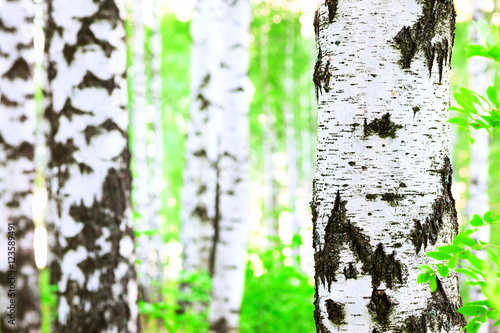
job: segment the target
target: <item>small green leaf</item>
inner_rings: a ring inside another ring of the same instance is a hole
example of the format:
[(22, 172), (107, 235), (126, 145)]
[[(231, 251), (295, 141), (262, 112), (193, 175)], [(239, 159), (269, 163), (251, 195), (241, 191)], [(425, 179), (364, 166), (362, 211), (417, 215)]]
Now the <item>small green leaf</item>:
[(431, 277), (430, 275), (429, 284), (429, 288), (430, 286), (431, 293), (435, 292), (437, 288), (437, 284), (436, 277), (437, 276), (433, 275)]
[(462, 314), (469, 316), (476, 316), (486, 314), (487, 311), (485, 307), (477, 305), (468, 305), (467, 302), (464, 306), (460, 307), (457, 311)]
[(429, 281), (430, 275), (425, 273), (422, 273), (418, 275), (417, 279), (417, 283), (423, 284), (421, 283), (427, 283)]
[(474, 214), (474, 215), (471, 221), (470, 222), (471, 225), (476, 227), (481, 226), (485, 223), (484, 222), (482, 218), (477, 214)]
[(447, 266), (441, 265), (439, 266), (438, 267), (438, 273), (443, 277), (447, 277), (449, 273), (449, 270)]
[(489, 310), (487, 313), (487, 317), (491, 319), (496, 319), (498, 318), (500, 313), (498, 312), (500, 311), (494, 310)]
[(458, 268), (454, 270), (458, 273), (461, 273), (466, 275), (476, 280), (478, 280), (478, 279), (477, 275), (469, 270), (460, 268)]
[(439, 252), (445, 253), (448, 254), (455, 254), (460, 252), (464, 250), (462, 247), (455, 245), (445, 245), (437, 248)]
[(447, 267), (451, 269), (454, 269), (459, 259), (459, 257), (458, 256), (454, 256), (453, 258), (448, 261)]
[(426, 255), (431, 258), (438, 260), (447, 260), (452, 258), (453, 257), (449, 254), (441, 252), (434, 252), (430, 251), (432, 252), (427, 252)]
[(448, 122), (456, 124), (463, 127), (467, 127), (468, 125), (468, 121), (460, 117), (453, 117), (449, 119)]
[(493, 222), (498, 220), (500, 216), (496, 217), (494, 217), (493, 218), (492, 213), (491, 211), (487, 211), (484, 215), (483, 217), (484, 221), (488, 223)]
[(434, 274), (435, 273), (433, 269), (433, 268), (428, 265), (420, 265), (418, 268), (423, 271), (430, 274)]
[(500, 325), (500, 319), (496, 321), (493, 325), (494, 327)]

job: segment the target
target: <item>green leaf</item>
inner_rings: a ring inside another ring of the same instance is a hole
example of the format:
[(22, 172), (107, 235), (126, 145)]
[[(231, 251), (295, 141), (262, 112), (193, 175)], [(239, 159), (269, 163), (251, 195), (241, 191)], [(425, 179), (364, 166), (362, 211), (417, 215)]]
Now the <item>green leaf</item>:
[(483, 268), (483, 261), (473, 254), (472, 253), (465, 259), (468, 260), (472, 265), (472, 266), (479, 270), (482, 270)]
[(464, 250), (462, 247), (455, 245), (445, 245), (437, 248), (439, 252), (450, 254), (455, 254), (460, 252)]
[(474, 246), (476, 243), (476, 241), (472, 238), (465, 235), (463, 234), (465, 233), (459, 233), (454, 237), (453, 242), (454, 245), (459, 245), (464, 244), (470, 246)]
[(466, 52), (468, 57), (477, 56), (481, 56), (485, 57), (490, 58), (490, 56), (488, 50), (484, 46), (478, 45), (470, 45), (466, 48)]
[(435, 292), (437, 288), (437, 284), (436, 277), (437, 276), (433, 275), (431, 277), (430, 275), (429, 284), (429, 288), (430, 286), (431, 293)]
[(420, 265), (418, 268), (423, 271), (430, 274), (434, 274), (435, 273), (433, 269), (433, 268), (428, 265)]
[(475, 214), (474, 213), (472, 220), (470, 222), (471, 225), (476, 227), (481, 226), (485, 223), (484, 222), (482, 218), (479, 215)]
[(500, 319), (496, 321), (493, 325), (494, 327), (500, 325)]
[(468, 305), (467, 302), (464, 306), (460, 307), (457, 311), (462, 314), (469, 316), (476, 316), (486, 314), (487, 310), (484, 306), (474, 305)]
[(499, 108), (500, 104), (498, 100), (497, 93), (496, 89), (492, 86), (491, 86), (489, 87), (488, 87), (486, 92), (487, 94), (488, 99), (492, 102), (492, 104)]
[(467, 333), (477, 333), (481, 325), (482, 324), (480, 324), (476, 322), (469, 322), (465, 327)]
[(427, 252), (426, 255), (431, 258), (438, 260), (447, 260), (452, 258), (453, 257), (449, 254), (441, 252)]
[(438, 273), (443, 277), (447, 277), (449, 273), (449, 270), (447, 266), (441, 265), (439, 266), (438, 267)]
[(491, 211), (487, 211), (484, 215), (483, 217), (484, 221), (488, 223), (496, 221), (500, 218), (500, 216), (494, 217), (493, 218), (492, 213)]
[(447, 267), (451, 269), (454, 269), (459, 259), (459, 257), (458, 256), (454, 256), (453, 258), (448, 261)]
[(453, 117), (449, 119), (448, 122), (456, 124), (463, 127), (467, 127), (468, 126), (468, 122), (464, 119), (461, 117)]
[(497, 319), (499, 316), (500, 312), (496, 310), (491, 310), (487, 312), (487, 317), (491, 319)]
[(474, 280), (478, 280), (478, 279), (477, 275), (469, 270), (461, 268), (458, 268), (454, 270), (458, 273), (461, 273), (466, 275), (474, 279)]
[(418, 275), (417, 279), (417, 283), (423, 284), (421, 283), (427, 283), (429, 281), (430, 275), (426, 273), (422, 273)]
[(468, 99), (471, 103), (475, 103), (476, 104), (481, 105), (481, 104), (478, 98), (473, 94), (476, 94), (472, 91), (464, 87), (460, 87), (459, 90), (464, 98)]

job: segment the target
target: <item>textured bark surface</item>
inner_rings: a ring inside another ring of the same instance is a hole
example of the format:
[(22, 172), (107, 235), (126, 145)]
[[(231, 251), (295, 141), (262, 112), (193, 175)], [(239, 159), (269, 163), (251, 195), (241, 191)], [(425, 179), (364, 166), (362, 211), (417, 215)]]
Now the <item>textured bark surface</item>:
[[(0, 112), (2, 119), (0, 126), (0, 264), (1, 332), (40, 332), (40, 304), (38, 286), (38, 271), (35, 264), (33, 239), (34, 235), (34, 225), (32, 219), (32, 205), (35, 170), (34, 150), (35, 142), (36, 104), (34, 99), (35, 85), (33, 78), (33, 66), (35, 59), (33, 46), (35, 6), (31, 0), (17, 0), (11, 1), (1, 0), (0, 5)], [(14, 316), (10, 316), (12, 306), (14, 306)]]
[(457, 217), (451, 192), (451, 169), (448, 147), (449, 68), (454, 35), (454, 5), (448, 0), (400, 1), (396, 4), (385, 1), (321, 1), (315, 20), (318, 55), (313, 79), (318, 99), (318, 146), (317, 165), (311, 205), (313, 216), (313, 245), (315, 249), (316, 277), (315, 316), (317, 332), (460, 332), (465, 319), (455, 311), (461, 304), (456, 275), (438, 281), (438, 290), (431, 294), (427, 285), (417, 284), (418, 266), (435, 262), (424, 253), (450, 241), (458, 229)]
[[(138, 213), (134, 219), (135, 229), (141, 233), (150, 229), (150, 219), (149, 215), (150, 211), (149, 188), (149, 173), (147, 159), (147, 144), (146, 137), (147, 127), (145, 86), (144, 41), (144, 28), (142, 20), (141, 0), (135, 0), (133, 9), (135, 29), (134, 30), (134, 72), (133, 89), (134, 93), (133, 100), (132, 120), (133, 134), (133, 148), (132, 152), (133, 170), (133, 192), (132, 199), (134, 207), (134, 211)], [(140, 281), (141, 293), (140, 298), (148, 301), (149, 279), (149, 237), (142, 233), (138, 238), (138, 246), (137, 255), (140, 262), (138, 266), (138, 280)]]
[(181, 213), (182, 223), (181, 238), (184, 250), (183, 266), (185, 273), (192, 273), (202, 271), (212, 271), (213, 265), (214, 220), (216, 213), (216, 200), (218, 136), (221, 104), (221, 93), (217, 88), (221, 86), (220, 69), (221, 59), (219, 41), (213, 36), (219, 20), (214, 2), (198, 0), (195, 4), (191, 26), (191, 33), (193, 41), (191, 71), (191, 95), (190, 123), (186, 145), (186, 166), (184, 172), (184, 185), (182, 195), (182, 209)]
[(224, 95), (222, 110), (220, 141), (220, 148), (218, 160), (218, 191), (214, 261), (212, 281), (212, 292), (209, 317), (211, 333), (238, 332), (239, 313), (243, 293), (248, 233), (249, 179), (248, 155), (249, 151), (249, 128), (248, 117), (249, 101), (245, 90), (249, 60), (247, 41), (251, 17), (250, 0), (221, 0), (219, 10), (220, 23), (217, 36), (223, 42), (220, 69), (223, 85), (219, 86)]
[(137, 300), (137, 285), (134, 267), (134, 238), (132, 230), (130, 199), (131, 182), (129, 166), (130, 160), (127, 135), (128, 115), (126, 108), (126, 49), (123, 19), (125, 12), (124, 1), (116, 0), (65, 2), (49, 0), (49, 8), (46, 32), (48, 59), (48, 72), (52, 94), (52, 99), (45, 115), (51, 125), (51, 132), (48, 139), (50, 157), (48, 165), (51, 176), (51, 192), (56, 205), (55, 224), (57, 241), (53, 250), (60, 259), (52, 265), (52, 279), (58, 286), (58, 320), (53, 331), (66, 332), (139, 332)]

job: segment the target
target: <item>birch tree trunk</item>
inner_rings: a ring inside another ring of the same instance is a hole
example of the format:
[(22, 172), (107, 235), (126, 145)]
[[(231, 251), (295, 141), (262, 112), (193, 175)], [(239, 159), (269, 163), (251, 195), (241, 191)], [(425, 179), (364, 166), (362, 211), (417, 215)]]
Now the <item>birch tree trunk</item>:
[[(146, 111), (145, 84), (144, 45), (144, 30), (142, 19), (141, 0), (135, 0), (133, 9), (135, 25), (134, 40), (134, 78), (133, 85), (134, 89), (133, 104), (133, 159), (134, 163), (133, 178), (133, 197), (134, 209), (138, 214), (134, 219), (136, 230), (142, 233), (149, 229), (149, 211), (148, 180), (147, 149), (146, 134), (147, 130)], [(140, 263), (138, 266), (138, 275), (142, 293), (141, 298), (145, 300), (149, 299), (148, 295), (149, 275), (149, 240), (147, 235), (141, 234), (138, 238), (138, 256)]]
[(46, 36), (49, 63), (48, 72), (52, 94), (52, 103), (45, 113), (51, 125), (51, 134), (48, 141), (50, 153), (51, 192), (56, 203), (55, 225), (57, 236), (56, 253), (59, 259), (55, 264), (52, 273), (58, 287), (58, 321), (54, 330), (61, 332), (138, 332), (137, 284), (134, 267), (135, 260), (130, 201), (131, 183), (129, 165), (130, 158), (127, 135), (128, 117), (126, 106), (126, 48), (123, 21), (125, 10), (125, 1), (113, 0), (67, 2), (48, 0), (48, 21)]
[[(487, 189), (489, 166), (488, 160), (489, 154), (489, 133), (484, 130), (473, 130), (471, 134), (475, 141), (470, 148), (469, 177), (468, 191), (469, 197), (467, 204), (467, 214), (470, 221), (475, 213), (482, 216), (489, 210), (489, 201)], [(484, 95), (488, 86), (493, 82), (492, 77), (487, 72), (486, 63), (486, 59), (482, 57), (471, 57), (468, 62), (469, 76), (470, 80), (469, 85), (474, 91)], [(489, 242), (490, 238), (490, 226), (488, 225), (480, 228), (473, 236), (476, 240), (480, 240), (484, 242)], [(482, 1), (473, 1), (473, 19), (477, 21), (484, 19), (482, 5)], [(485, 298), (479, 286), (470, 286), (470, 301), (484, 300)], [(471, 24), (470, 31), (471, 44), (481, 44), (478, 33)], [(488, 333), (489, 329), (487, 323), (478, 330), (478, 333)], [(486, 253), (479, 251), (476, 254), (482, 259), (487, 259)]]
[[(182, 221), (181, 238), (183, 249), (183, 270), (188, 274), (203, 272), (213, 273), (215, 222), (218, 215), (216, 197), (218, 175), (216, 169), (217, 164), (220, 120), (220, 112), (222, 104), (221, 89), (223, 85), (220, 68), (221, 60), (221, 41), (215, 36), (219, 22), (217, 2), (202, 0), (196, 0), (191, 26), (191, 34), (193, 40), (191, 70), (191, 95), (190, 124), (186, 144), (186, 166), (184, 172), (184, 185), (181, 198), (182, 204), (181, 217)], [(200, 312), (206, 310), (206, 304), (193, 304), (193, 311)], [(183, 286), (185, 292), (189, 292), (189, 286)]]
[(249, 145), (249, 126), (248, 117), (249, 101), (245, 90), (249, 60), (248, 48), (247, 44), (251, 18), (251, 6), (249, 0), (221, 0), (219, 10), (220, 25), (217, 36), (223, 41), (221, 71), (223, 82), (224, 103), (222, 105), (222, 125), (218, 169), (218, 195), (215, 238), (215, 249), (212, 292), (209, 319), (211, 333), (238, 332), (239, 314), (243, 292), (246, 263), (246, 254), (248, 235), (249, 183), (249, 167), (248, 163)]
[(417, 284), (418, 266), (435, 262), (424, 253), (450, 242), (458, 229), (457, 217), (451, 190), (452, 171), (448, 148), (449, 69), (454, 35), (454, 9), (451, 0), (400, 1), (396, 3), (384, 1), (325, 1), (321, 2), (315, 21), (318, 55), (314, 74), (318, 103), (318, 159), (311, 204), (313, 217), (313, 242), (315, 250), (315, 319), (318, 332), (460, 332), (465, 322), (463, 316), (455, 311), (461, 305), (456, 274), (437, 280), (437, 291), (431, 294), (427, 285)]
[[(152, 203), (152, 210), (150, 218), (150, 227), (160, 233), (161, 227), (160, 212), (164, 196), (164, 189), (163, 185), (164, 177), (163, 169), (164, 161), (163, 110), (161, 106), (160, 94), (162, 86), (162, 82), (160, 74), (161, 66), (162, 44), (162, 40), (159, 27), (158, 7), (157, 0), (153, 0), (153, 22), (151, 42), (152, 58), (152, 101), (154, 109), (154, 117), (153, 121), (155, 154), (153, 162)], [(153, 239), (153, 245), (157, 254), (156, 259), (156, 272), (154, 279), (159, 283), (160, 287), (155, 290), (158, 302), (161, 298), (161, 286), (163, 275), (163, 268), (159, 258), (164, 244), (161, 234), (156, 234)]]
[(1, 332), (40, 332), (40, 304), (38, 286), (38, 273), (34, 258), (34, 228), (32, 212), (32, 205), (35, 170), (34, 150), (35, 142), (36, 106), (34, 98), (35, 86), (33, 79), (33, 66), (35, 59), (33, 46), (35, 6), (31, 0), (2, 1), (0, 3), (0, 113), (2, 117), (0, 128), (0, 242), (2, 257), (0, 263)]
[[(284, 115), (286, 140), (287, 162), (287, 168), (289, 181), (288, 185), (289, 199), (289, 207), (291, 211), (291, 225), (293, 236), (297, 235), (300, 231), (300, 225), (299, 225), (296, 213), (296, 193), (298, 185), (298, 179), (297, 156), (295, 130), (295, 121), (294, 108), (292, 104), (293, 80), (293, 50), (294, 42), (293, 27), (291, 23), (287, 23), (287, 43), (285, 49), (285, 57), (284, 104)], [(300, 253), (298, 248), (294, 248), (292, 253), (294, 259), (298, 258)]]
[[(278, 191), (275, 176), (275, 165), (273, 159), (277, 140), (274, 128), (275, 122), (275, 118), (270, 107), (269, 94), (268, 72), (269, 68), (269, 27), (266, 23), (262, 28), (261, 46), (260, 44), (261, 54), (261, 72), (264, 79), (262, 89), (264, 98), (262, 105), (263, 113), (266, 117), (266, 121), (263, 124), (263, 134), (264, 138), (263, 153), (266, 194), (264, 201), (265, 221), (267, 229), (267, 233), (268, 237), (274, 238), (278, 237), (278, 224), (276, 216)], [(268, 247), (271, 248), (275, 246), (275, 241), (268, 241)]]

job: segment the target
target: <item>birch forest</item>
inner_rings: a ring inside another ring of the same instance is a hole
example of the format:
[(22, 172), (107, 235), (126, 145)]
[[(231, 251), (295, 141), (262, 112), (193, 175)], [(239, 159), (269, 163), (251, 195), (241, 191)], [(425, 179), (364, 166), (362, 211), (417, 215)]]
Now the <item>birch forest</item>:
[(177, 333), (500, 333), (500, 0), (0, 0), (0, 333)]

